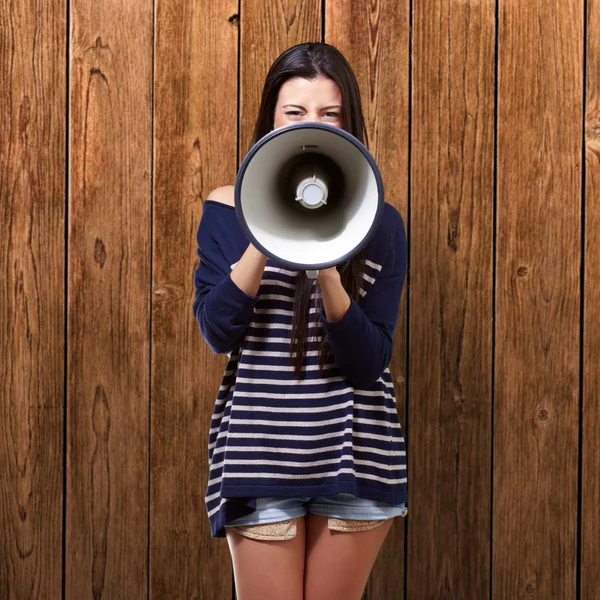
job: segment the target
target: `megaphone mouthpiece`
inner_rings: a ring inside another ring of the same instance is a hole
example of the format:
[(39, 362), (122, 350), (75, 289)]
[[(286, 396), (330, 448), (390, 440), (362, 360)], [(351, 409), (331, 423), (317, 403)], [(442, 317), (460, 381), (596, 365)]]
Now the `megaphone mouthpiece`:
[(296, 192), (296, 200), (304, 207), (310, 209), (317, 209), (327, 204), (328, 192), (328, 178), (326, 172), (317, 164), (299, 165), (293, 172), (292, 177), (292, 181), (298, 181), (295, 186)]

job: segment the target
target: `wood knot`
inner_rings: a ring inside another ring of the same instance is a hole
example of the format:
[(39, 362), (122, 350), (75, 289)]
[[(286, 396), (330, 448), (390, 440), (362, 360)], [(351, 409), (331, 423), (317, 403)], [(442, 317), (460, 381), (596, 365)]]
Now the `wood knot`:
[(537, 590), (537, 584), (535, 580), (531, 580), (526, 583), (525, 590), (528, 595), (532, 595), (536, 594)]
[(523, 277), (528, 274), (528, 270), (526, 266), (520, 266), (517, 270), (517, 274), (519, 277)]
[(163, 283), (165, 284), (156, 285), (153, 290), (153, 294), (162, 300), (178, 300), (183, 298), (185, 290), (184, 286), (173, 283)]
[(543, 423), (548, 421), (550, 419), (550, 415), (548, 410), (545, 408), (543, 408), (538, 411), (537, 416), (538, 420)]
[(106, 250), (104, 245), (101, 239), (96, 238), (94, 246), (94, 261), (98, 264), (100, 268), (104, 268), (103, 267), (106, 261)]
[(228, 22), (234, 25), (237, 25), (239, 22), (239, 15), (237, 14), (233, 14), (230, 18), (229, 16)]
[(459, 223), (459, 215), (457, 211), (453, 209), (450, 209), (448, 215), (448, 221), (447, 244), (455, 253), (458, 248), (458, 238), (460, 234)]

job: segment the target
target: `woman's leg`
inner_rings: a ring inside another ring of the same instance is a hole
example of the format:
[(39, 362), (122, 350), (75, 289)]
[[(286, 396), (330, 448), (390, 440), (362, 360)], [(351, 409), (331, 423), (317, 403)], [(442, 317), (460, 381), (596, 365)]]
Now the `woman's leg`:
[(372, 529), (353, 532), (331, 530), (328, 526), (328, 517), (310, 513), (306, 517), (306, 558), (304, 590), (304, 600), (360, 600), (362, 596), (371, 571), (381, 547), (392, 526), (394, 518), (387, 519), (380, 525)]
[(305, 553), (305, 517), (296, 518), (296, 535), (293, 539), (272, 541), (253, 539), (240, 534), (232, 528), (224, 528), (232, 557), (237, 600), (303, 600), (303, 588)]

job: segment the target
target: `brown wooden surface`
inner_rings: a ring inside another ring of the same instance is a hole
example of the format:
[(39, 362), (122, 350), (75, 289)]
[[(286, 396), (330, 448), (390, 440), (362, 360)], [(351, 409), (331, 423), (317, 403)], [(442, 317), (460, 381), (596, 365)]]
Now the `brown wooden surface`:
[(52, 19), (39, 19), (34, 16), (35, 2), (0, 0), (0, 598), (60, 598), (62, 571), (61, 563), (64, 406), (64, 279), (65, 177), (66, 93), (65, 84), (66, 22), (63, 1), (48, 1), (45, 8)]
[(496, 312), (494, 417), (493, 534), (492, 593), (495, 598), (534, 598), (574, 600), (576, 591), (580, 303), (582, 83), (582, 2), (567, 0), (558, 4), (520, 4), (501, 1), (499, 14), (497, 183)]
[(146, 595), (148, 572), (148, 502), (150, 299), (150, 229), (152, 145), (152, 6), (150, 2), (114, 4), (85, 1), (71, 3), (70, 129), (69, 277), (68, 281), (67, 394), (67, 490), (65, 587), (67, 598), (138, 598)]
[(600, 442), (594, 427), (600, 419), (599, 231), (600, 227), (600, 3), (595, 0), (547, 4), (498, 2), (325, 1), (325, 32), (319, 0), (273, 3), (245, 0), (106, 3), (83, 0), (47, 3), (0, 1), (0, 599), (67, 597), (232, 599), (234, 590), (228, 542), (211, 538), (205, 503), (208, 433), (213, 406), (225, 362), (204, 344), (191, 312), (197, 229), (203, 202), (213, 188), (235, 182), (236, 165), (247, 153), (266, 72), (279, 53), (295, 43), (323, 39), (339, 47), (357, 72), (373, 152), (384, 176), (386, 197), (403, 215), (409, 241), (409, 268), (396, 332), (393, 364), (400, 419), (409, 443), (409, 516), (395, 524), (380, 553), (364, 596), (373, 600), (481, 599), (596, 600), (600, 583)]
[(600, 29), (600, 1), (588, 1), (586, 63), (585, 162), (585, 229), (585, 243), (583, 361), (583, 406), (581, 424), (582, 434), (581, 530), (581, 600), (597, 600), (600, 588), (600, 458), (598, 427), (600, 421), (600, 318), (598, 310), (600, 306), (600, 84), (600, 37), (597, 33)]
[(267, 6), (263, 0), (240, 0), (241, 10), (240, 98), (239, 111), (239, 160), (240, 164), (250, 147), (250, 142), (259, 108), (264, 80), (273, 61), (287, 48), (296, 44), (311, 41), (322, 41), (321, 23), (322, 21), (321, 0), (296, 0), (292, 2), (271, 2)]
[(490, 1), (457, 4), (447, 0), (434, 7), (419, 3), (415, 5), (413, 55), (420, 58), (413, 61), (411, 248), (409, 408), (409, 504), (412, 508), (408, 525), (408, 597), (430, 599), (487, 598), (489, 594), (491, 438), (492, 302), (494, 48), (494, 3)]
[[(358, 3), (351, 0), (328, 2), (325, 18), (325, 41), (337, 47), (349, 61), (357, 77), (361, 93), (361, 100), (369, 137), (369, 147), (381, 171), (384, 184), (384, 199), (400, 211), (408, 230), (408, 140), (409, 74), (409, 1), (384, 0), (372, 8), (370, 3)], [(405, 519), (397, 518), (383, 545), (372, 571), (365, 591), (364, 600), (377, 600), (383, 598), (400, 598), (404, 597), (405, 557)], [(390, 369), (393, 377), (400, 422), (405, 427), (406, 375), (406, 310), (408, 279), (407, 277), (394, 338), (394, 348)]]
[(226, 541), (212, 539), (204, 500), (208, 478), (208, 435), (213, 407), (227, 357), (214, 355), (202, 338), (192, 312), (194, 295), (193, 272), (196, 266), (196, 234), (203, 202), (214, 188), (234, 182), (236, 169), (238, 10), (237, 0), (194, 3), (162, 0), (157, 3), (156, 28), (154, 139), (154, 209), (152, 291), (152, 386), (150, 548), (150, 598), (232, 598), (231, 559)]

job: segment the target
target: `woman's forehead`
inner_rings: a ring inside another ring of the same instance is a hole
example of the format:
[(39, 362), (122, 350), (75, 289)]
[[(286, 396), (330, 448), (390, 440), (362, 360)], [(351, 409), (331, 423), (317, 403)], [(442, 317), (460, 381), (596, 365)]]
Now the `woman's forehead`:
[(311, 80), (299, 77), (295, 77), (288, 80), (282, 85), (279, 91), (278, 102), (281, 106), (287, 103), (301, 104), (306, 108), (309, 106), (318, 106), (324, 103), (341, 105), (341, 93), (336, 83), (323, 75)]

